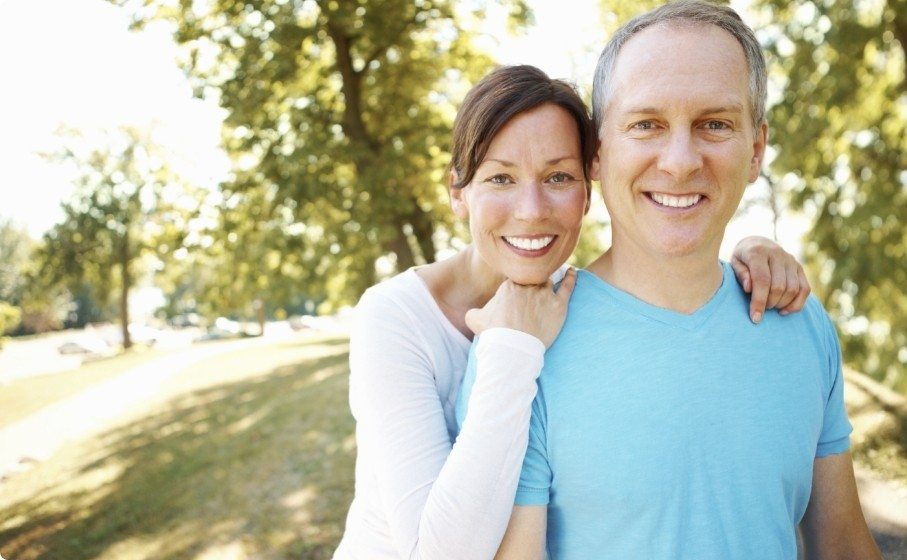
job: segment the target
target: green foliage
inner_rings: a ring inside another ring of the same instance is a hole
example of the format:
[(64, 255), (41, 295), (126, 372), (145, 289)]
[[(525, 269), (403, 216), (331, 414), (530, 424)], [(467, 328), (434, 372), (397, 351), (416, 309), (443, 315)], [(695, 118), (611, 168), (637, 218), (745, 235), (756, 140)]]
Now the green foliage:
[(774, 179), (788, 191), (794, 207), (805, 209), (816, 218), (805, 244), (806, 259), (813, 277), (820, 279), (815, 289), (842, 329), (845, 359), (856, 367), (902, 390), (907, 390), (907, 168), (907, 83), (905, 79), (905, 46), (907, 42), (907, 0), (854, 3), (828, 0), (824, 2), (761, 0), (766, 21), (774, 22), (762, 30), (772, 54), (773, 71), (784, 87), (781, 98), (770, 114), (770, 129), (779, 153), (770, 166)]
[(0, 301), (0, 348), (2, 348), (4, 339), (3, 335), (11, 331), (18, 326), (21, 318), (21, 311), (19, 308), (2, 301)]
[[(216, 99), (227, 111), (223, 144), (234, 161), (232, 177), (223, 187), (225, 212), (219, 241), (243, 251), (231, 251), (223, 266), (233, 273), (222, 278), (223, 300), (231, 303), (232, 291), (251, 299), (250, 291), (283, 292), (295, 282), (311, 295), (338, 303), (351, 302), (376, 279), (375, 262), (383, 258), (398, 270), (432, 259), (454, 230), (445, 189), (450, 130), (456, 106), (469, 85), (490, 70), (493, 61), (472, 46), (476, 32), (469, 27), (483, 14), (458, 8), (452, 0), (307, 1), (287, 2), (277, 0), (189, 2), (110, 0), (133, 10), (138, 26), (158, 18), (174, 23), (176, 40), (186, 48), (185, 66), (199, 95)], [(512, 25), (521, 25), (529, 16), (524, 1), (507, 1)]]

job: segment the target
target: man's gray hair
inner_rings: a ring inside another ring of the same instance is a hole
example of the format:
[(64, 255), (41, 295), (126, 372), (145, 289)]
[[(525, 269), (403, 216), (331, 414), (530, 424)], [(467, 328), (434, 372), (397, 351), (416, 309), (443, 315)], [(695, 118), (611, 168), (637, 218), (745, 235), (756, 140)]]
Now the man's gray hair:
[(618, 54), (622, 48), (634, 35), (647, 28), (659, 24), (714, 25), (729, 32), (742, 47), (748, 66), (750, 107), (754, 127), (756, 131), (765, 118), (767, 83), (766, 65), (762, 49), (753, 31), (733, 9), (697, 0), (678, 0), (664, 5), (634, 18), (617, 30), (601, 53), (595, 71), (592, 96), (593, 114), (596, 130), (601, 134), (605, 107), (613, 93), (611, 79)]

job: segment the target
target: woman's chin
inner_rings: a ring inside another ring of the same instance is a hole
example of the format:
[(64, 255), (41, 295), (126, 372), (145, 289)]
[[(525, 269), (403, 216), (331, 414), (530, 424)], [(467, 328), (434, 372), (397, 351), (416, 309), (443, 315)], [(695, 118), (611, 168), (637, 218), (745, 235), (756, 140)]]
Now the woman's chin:
[(545, 270), (531, 271), (509, 271), (505, 272), (505, 276), (514, 283), (522, 285), (537, 285), (546, 283), (554, 272), (554, 270), (543, 269)]

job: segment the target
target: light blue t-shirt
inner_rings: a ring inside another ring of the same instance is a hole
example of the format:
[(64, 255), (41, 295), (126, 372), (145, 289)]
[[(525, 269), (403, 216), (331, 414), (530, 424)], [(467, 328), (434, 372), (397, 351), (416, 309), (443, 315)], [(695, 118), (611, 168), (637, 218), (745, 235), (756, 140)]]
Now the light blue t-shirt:
[[(844, 408), (840, 350), (834, 329), (820, 304), (812, 297), (802, 312), (784, 317), (769, 311), (759, 326), (748, 320), (749, 299), (735, 280), (731, 267), (725, 263), (722, 286), (704, 306), (689, 316), (652, 306), (584, 271), (579, 272), (564, 328), (546, 355), (533, 408), (528, 449), (516, 498), (517, 505), (548, 505), (547, 547), (550, 560), (625, 559), (796, 559), (796, 529), (809, 501), (814, 458), (849, 450), (850, 427)], [(457, 403), (458, 422), (462, 422), (476, 370), (471, 362)]]

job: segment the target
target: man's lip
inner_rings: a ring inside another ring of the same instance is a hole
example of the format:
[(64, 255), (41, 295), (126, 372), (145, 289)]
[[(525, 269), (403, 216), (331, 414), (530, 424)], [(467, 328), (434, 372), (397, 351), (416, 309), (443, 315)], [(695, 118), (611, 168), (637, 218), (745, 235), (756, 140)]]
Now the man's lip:
[[(684, 211), (694, 209), (700, 206), (702, 202), (708, 198), (704, 193), (669, 193), (662, 191), (652, 191), (642, 191), (646, 198), (659, 208), (674, 211)], [(664, 197), (668, 197), (676, 199), (697, 198), (699, 199), (688, 206), (671, 206), (657, 201), (656, 197), (660, 198)]]

